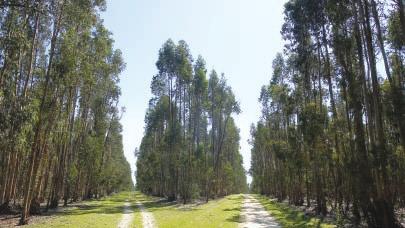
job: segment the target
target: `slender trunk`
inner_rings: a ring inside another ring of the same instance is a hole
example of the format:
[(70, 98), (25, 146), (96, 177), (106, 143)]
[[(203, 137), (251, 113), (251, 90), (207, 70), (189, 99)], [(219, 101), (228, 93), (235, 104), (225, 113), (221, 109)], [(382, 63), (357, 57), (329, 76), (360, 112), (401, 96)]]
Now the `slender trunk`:
[(401, 33), (403, 37), (402, 36), (402, 40), (405, 40), (405, 14), (404, 1), (402, 0), (393, 0), (397, 2), (396, 3), (398, 7), (399, 14), (400, 20), (402, 31), (402, 33)]
[(30, 54), (29, 58), (29, 62), (28, 67), (27, 74), (24, 82), (22, 95), (24, 96), (22, 97), (27, 97), (27, 92), (28, 86), (33, 70), (33, 66), (35, 58), (36, 46), (37, 35), (39, 27), (39, 12), (36, 13), (35, 21), (35, 25), (34, 32), (32, 37)]
[(38, 166), (38, 162), (41, 158), (41, 139), (44, 135), (42, 133), (43, 124), (45, 116), (44, 117), (45, 107), (45, 101), (48, 94), (51, 71), (53, 64), (54, 56), (56, 47), (56, 43), (60, 28), (62, 18), (63, 8), (64, 3), (62, 3), (61, 8), (59, 14), (55, 20), (54, 24), (54, 28), (51, 40), (51, 45), (49, 53), (48, 67), (46, 72), (43, 92), (38, 116), (38, 120), (35, 125), (35, 129), (34, 140), (31, 148), (31, 152), (29, 162), (27, 177), (24, 188), (24, 198), (22, 208), (23, 206), (20, 222), (21, 225), (27, 224), (27, 219), (29, 215), (31, 200), (33, 193), (32, 186), (36, 180), (36, 167)]
[[(388, 60), (384, 44), (384, 41), (381, 28), (379, 15), (378, 14), (377, 6), (375, 0), (371, 0), (371, 6), (374, 22), (375, 20), (377, 39), (378, 37), (378, 43), (383, 59), (386, 74), (391, 86), (391, 90), (395, 115), (394, 116), (398, 126), (399, 130), (400, 138), (403, 148), (405, 148), (405, 118), (404, 120), (405, 112), (402, 102), (405, 99), (403, 94), (401, 91), (400, 87), (395, 81), (392, 77)], [(398, 0), (399, 5), (403, 4), (402, 0)], [(405, 29), (402, 33), (405, 34)], [(403, 15), (403, 8), (402, 13)]]

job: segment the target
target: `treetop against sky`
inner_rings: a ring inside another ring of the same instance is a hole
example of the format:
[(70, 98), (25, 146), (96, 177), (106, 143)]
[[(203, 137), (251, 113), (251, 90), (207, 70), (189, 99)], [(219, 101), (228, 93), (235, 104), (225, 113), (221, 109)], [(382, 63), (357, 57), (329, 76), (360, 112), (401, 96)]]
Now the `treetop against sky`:
[(121, 49), (127, 66), (121, 77), (120, 85), (122, 89), (120, 104), (126, 107), (126, 112), (122, 120), (124, 131), (123, 135), (125, 152), (134, 170), (134, 163), (133, 150), (139, 146), (144, 132), (144, 112), (148, 106), (148, 100), (151, 95), (149, 86), (152, 76), (156, 74), (157, 70), (155, 65), (158, 51), (163, 43), (169, 38), (176, 40), (184, 40), (189, 43), (193, 56), (202, 55), (206, 60), (208, 69), (216, 69), (218, 73), (225, 73), (228, 82), (232, 87), (241, 105), (242, 113), (236, 117), (236, 122), (241, 131), (241, 152), (244, 158), (245, 170), (250, 168), (250, 147), (248, 143), (250, 127), (260, 116), (260, 107), (258, 101), (260, 87), (270, 81), (271, 63), (277, 52), (282, 51), (283, 45), (280, 30), (283, 20), (283, 5), (285, 1), (279, 0), (275, 1), (257, 0), (252, 1), (234, 0), (216, 1), (218, 0), (198, 1), (176, 0), (172, 1), (156, 0), (149, 1), (131, 0), (109, 0), (107, 4), (107, 11), (102, 14), (106, 27), (114, 34), (115, 47)]

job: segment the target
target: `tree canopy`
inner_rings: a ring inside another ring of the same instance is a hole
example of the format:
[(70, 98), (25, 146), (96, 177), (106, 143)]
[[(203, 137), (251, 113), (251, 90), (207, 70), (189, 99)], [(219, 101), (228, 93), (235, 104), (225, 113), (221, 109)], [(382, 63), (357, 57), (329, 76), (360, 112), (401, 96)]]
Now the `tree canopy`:
[(331, 213), (342, 219), (350, 219), (357, 225), (364, 221), (369, 227), (401, 227), (394, 211), (399, 207), (404, 207), (405, 197), (405, 105), (404, 54), (405, 26), (403, 1), (356, 0), (352, 1), (322, 0), (290, 0), (285, 5), (285, 21), (281, 32), (286, 43), (284, 54), (278, 54), (273, 63), (273, 74), (270, 83), (262, 87), (259, 100), (262, 107), (262, 118), (251, 130), (252, 157), (251, 172), (253, 179), (252, 187), (256, 192), (277, 197), (281, 201), (286, 200), (295, 205), (313, 206), (316, 214), (325, 215)]
[(56, 208), (62, 198), (67, 205), (68, 202), (97, 197), (114, 192), (132, 188), (132, 184), (130, 167), (123, 154), (122, 137), (122, 127), (119, 121), (122, 114), (118, 103), (121, 92), (118, 85), (120, 73), (125, 67), (120, 51), (114, 49), (111, 34), (103, 25), (98, 12), (105, 9), (105, 0), (71, 0), (53, 1), (44, 0), (24, 1), (1, 1), (0, 6), (0, 172), (0, 212), (8, 213), (21, 200), (22, 211), (21, 224), (25, 224), (29, 214), (40, 213), (39, 207), (40, 203), (46, 202), (48, 208)]
[(156, 64), (158, 72), (152, 79), (151, 86), (152, 96), (145, 118), (145, 133), (137, 154), (137, 165), (136, 174), (137, 186), (143, 193), (166, 197), (170, 200), (181, 200), (185, 203), (197, 197), (205, 197), (207, 201), (211, 198), (246, 191), (247, 187), (245, 172), (242, 165), (242, 157), (239, 151), (239, 131), (232, 116), (240, 112), (239, 104), (234, 95), (223, 74), (219, 76), (216, 71), (212, 70), (208, 78), (204, 59), (200, 55), (195, 62), (185, 41), (179, 41), (176, 45), (171, 39), (163, 44), (159, 52), (159, 57)]

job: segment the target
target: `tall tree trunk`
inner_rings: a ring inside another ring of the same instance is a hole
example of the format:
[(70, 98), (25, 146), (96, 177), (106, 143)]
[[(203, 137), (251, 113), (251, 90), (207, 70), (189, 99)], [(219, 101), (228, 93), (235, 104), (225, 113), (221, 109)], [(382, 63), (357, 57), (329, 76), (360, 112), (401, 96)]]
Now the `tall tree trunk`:
[[(397, 123), (399, 130), (400, 138), (403, 148), (405, 148), (405, 110), (403, 107), (403, 102), (405, 99), (403, 93), (401, 92), (400, 85), (397, 85), (392, 77), (389, 65), (388, 59), (385, 48), (384, 43), (377, 7), (375, 0), (371, 0), (371, 7), (374, 21), (375, 21), (376, 30), (376, 34), (378, 39), (378, 43), (383, 59), (385, 71), (391, 87), (391, 96), (393, 100), (394, 111), (395, 113), (394, 117)], [(399, 5), (403, 4), (402, 0), (398, 0)], [(405, 29), (403, 32), (405, 33)]]
[(394, 0), (396, 3), (398, 7), (399, 14), (401, 26), (402, 31), (401, 35), (402, 33), (402, 40), (405, 40), (405, 14), (404, 1), (402, 0)]
[(31, 154), (29, 158), (29, 163), (27, 177), (24, 188), (24, 194), (22, 214), (21, 213), (20, 224), (22, 225), (27, 224), (27, 219), (29, 215), (30, 206), (33, 193), (32, 187), (36, 180), (36, 175), (37, 171), (35, 167), (39, 166), (37, 165), (38, 161), (41, 160), (41, 141), (46, 139), (40, 139), (44, 136), (42, 132), (45, 117), (44, 114), (46, 107), (45, 101), (48, 95), (49, 85), (55, 52), (56, 46), (57, 36), (58, 38), (62, 18), (64, 2), (62, 2), (61, 7), (56, 18), (54, 22), (54, 28), (51, 40), (51, 46), (49, 51), (49, 55), (48, 66), (45, 77), (44, 87), (42, 97), (40, 102), (40, 106), (37, 123), (35, 125), (35, 131), (34, 140), (31, 149)]

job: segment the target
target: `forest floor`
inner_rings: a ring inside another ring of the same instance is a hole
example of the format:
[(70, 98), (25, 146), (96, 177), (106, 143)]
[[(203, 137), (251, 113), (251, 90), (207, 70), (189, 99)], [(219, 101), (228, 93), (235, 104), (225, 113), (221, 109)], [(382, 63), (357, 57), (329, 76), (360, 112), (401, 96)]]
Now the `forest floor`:
[[(29, 220), (29, 225), (22, 227), (33, 228), (64, 227), (74, 228), (89, 227), (99, 228), (97, 227), (118, 227), (118, 226), (131, 228), (136, 227), (141, 227), (142, 221), (139, 209), (136, 207), (136, 203), (141, 195), (133, 192), (125, 192), (96, 200), (84, 201), (71, 204), (66, 207), (60, 207), (55, 210), (50, 210), (38, 216), (31, 216)], [(14, 227), (18, 224), (19, 218), (18, 216), (0, 216), (0, 227)]]
[(285, 203), (280, 203), (273, 199), (264, 196), (258, 195), (253, 195), (253, 197), (257, 199), (264, 207), (276, 220), (282, 227), (295, 227), (299, 228), (310, 227), (331, 228), (336, 227), (331, 220), (319, 218), (313, 216), (307, 215), (302, 211), (293, 208), (289, 205)]
[[(57, 210), (49, 211), (40, 216), (32, 216), (29, 221), (30, 225), (23, 227), (32, 228), (64, 227), (75, 228), (79, 228), (83, 227), (90, 228), (108, 227), (131, 228), (138, 227), (153, 228), (157, 227), (162, 228), (193, 227), (192, 228), (220, 227), (224, 228), (251, 227), (271, 227), (275, 228), (282, 227), (322, 227), (327, 228), (336, 226), (327, 223), (317, 218), (305, 216), (303, 212), (292, 209), (286, 205), (278, 203), (266, 197), (258, 195), (232, 195), (205, 203), (205, 201), (197, 201), (194, 203), (186, 205), (174, 202), (168, 202), (160, 198), (146, 196), (138, 192), (125, 192), (97, 200), (85, 201), (73, 204), (66, 207), (59, 207)], [(0, 227), (14, 227), (18, 222), (18, 216), (0, 216)]]
[(87, 201), (81, 202), (78, 206), (73, 205), (72, 208), (63, 208), (62, 206), (60, 211), (51, 215), (49, 219), (44, 219), (39, 222), (32, 222), (27, 228), (33, 228), (64, 227), (72, 227), (76, 228), (83, 227), (92, 227), (96, 228), (100, 227), (119, 227), (126, 228), (139, 227), (135, 225), (141, 223), (141, 217), (136, 215), (140, 213), (135, 204), (138, 196), (133, 192), (124, 192), (119, 194), (97, 200)]
[(232, 195), (227, 197), (210, 201), (207, 203), (199, 201), (195, 203), (185, 205), (166, 201), (153, 199), (146, 197), (142, 200), (138, 201), (142, 204), (142, 210), (150, 212), (149, 215), (153, 217), (155, 227), (164, 228), (190, 227), (195, 228), (219, 227), (226, 228), (237, 228), (241, 221), (240, 217), (243, 199), (243, 195)]
[[(208, 203), (200, 202), (185, 205), (172, 202), (168, 202), (159, 198), (146, 196), (138, 192), (126, 192), (97, 200), (85, 201), (68, 205), (67, 207), (60, 207), (56, 210), (51, 210), (39, 216), (31, 216), (27, 228), (44, 228), (53, 227), (57, 228), (61, 227), (78, 228), (86, 227), (87, 228), (111, 227), (128, 228), (140, 227), (151, 228), (157, 227), (164, 228), (191, 227), (195, 228), (202, 227), (214, 227), (237, 228), (241, 221), (240, 217), (243, 195), (233, 195), (223, 198), (209, 201)], [(19, 216), (2, 216), (0, 219), (0, 227), (15, 227), (18, 223)]]

